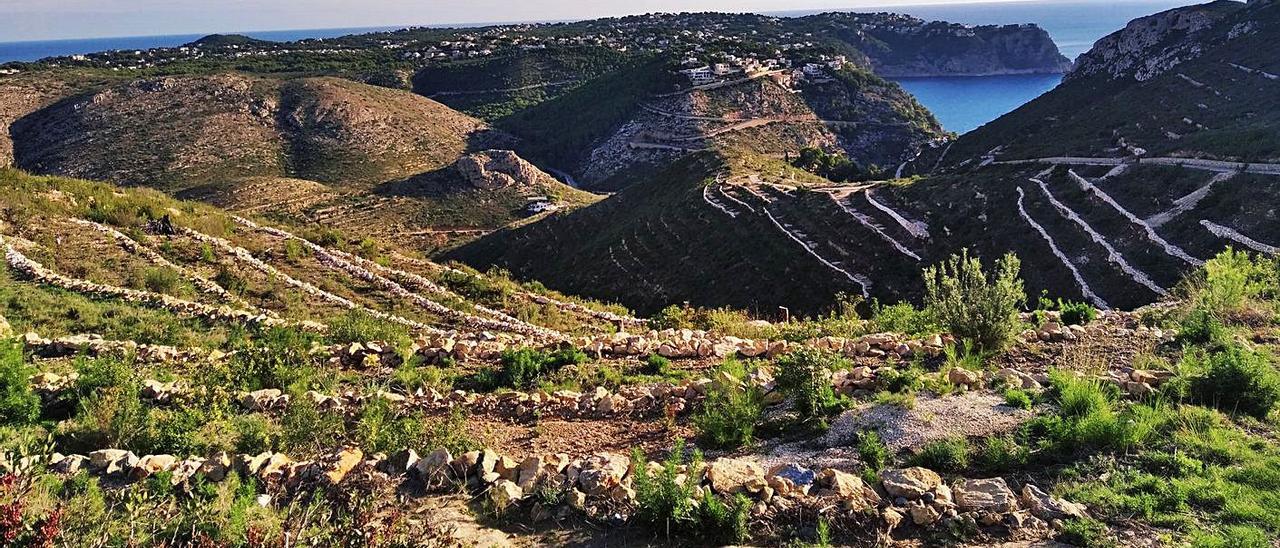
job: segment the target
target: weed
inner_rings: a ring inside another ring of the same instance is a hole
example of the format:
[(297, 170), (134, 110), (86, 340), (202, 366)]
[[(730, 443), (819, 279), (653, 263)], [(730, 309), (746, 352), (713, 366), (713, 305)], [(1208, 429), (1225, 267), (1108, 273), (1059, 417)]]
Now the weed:
[(951, 472), (959, 472), (969, 467), (969, 447), (967, 442), (964, 438), (954, 437), (926, 443), (917, 454), (912, 457), (911, 461), (914, 466), (920, 466), (938, 471)]

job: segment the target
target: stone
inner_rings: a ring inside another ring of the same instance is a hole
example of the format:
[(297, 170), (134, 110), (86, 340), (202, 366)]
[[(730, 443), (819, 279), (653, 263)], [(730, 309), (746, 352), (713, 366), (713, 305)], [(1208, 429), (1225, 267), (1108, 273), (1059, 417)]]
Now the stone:
[(581, 470), (578, 474), (578, 481), (584, 491), (591, 496), (598, 496), (606, 493), (621, 482), (629, 469), (630, 461), (628, 457), (609, 453), (603, 453), (590, 457), (584, 461)]
[(1037, 517), (1049, 521), (1072, 518), (1083, 518), (1088, 516), (1084, 505), (1074, 503), (1055, 497), (1051, 496), (1032, 484), (1024, 484), (1021, 494), (1021, 502)]
[(201, 474), (206, 479), (213, 482), (218, 482), (224, 479), (231, 466), (231, 460), (229, 455), (225, 452), (219, 452), (208, 459), (199, 468), (197, 473)]
[(939, 519), (940, 513), (931, 506), (919, 503), (915, 503), (909, 507), (909, 513), (914, 524), (922, 526), (931, 525)]
[(278, 480), (284, 479), (285, 473), (288, 467), (292, 462), (287, 456), (282, 453), (272, 453), (266, 460), (258, 470), (256, 474), (259, 478), (265, 481)]
[(578, 510), (582, 510), (586, 508), (587, 495), (584, 493), (576, 489), (572, 489), (565, 494), (566, 503), (571, 507)]
[(833, 469), (825, 469), (817, 477), (818, 483), (827, 487), (837, 496), (843, 500), (847, 508), (858, 510), (863, 510), (878, 506), (881, 501), (879, 494), (873, 489), (865, 484), (859, 476)]
[[(774, 466), (768, 473), (770, 480), (777, 479), (785, 480), (798, 489), (805, 491), (815, 482), (817, 475), (814, 471), (792, 463)], [(769, 481), (770, 485), (773, 486), (774, 481)], [(775, 491), (779, 488), (774, 487)]]
[(538, 456), (530, 456), (520, 463), (517, 482), (520, 487), (525, 490), (532, 490), (543, 476), (543, 459)]
[(73, 454), (64, 457), (60, 460), (55, 461), (52, 467), (54, 471), (63, 474), (67, 474), (74, 475), (89, 464), (89, 458), (82, 455)]
[(887, 508), (882, 511), (881, 516), (887, 531), (891, 531), (894, 529), (904, 520), (905, 516), (900, 512), (893, 508)]
[(379, 469), (385, 473), (393, 476), (397, 476), (408, 473), (413, 469), (420, 460), (419, 455), (412, 449), (402, 449), (381, 460), (379, 464)]
[(500, 479), (493, 484), (489, 491), (490, 499), (495, 509), (499, 511), (505, 510), (523, 498), (524, 494), (523, 490), (514, 482), (504, 479)]
[(126, 456), (129, 452), (124, 450), (116, 449), (102, 449), (91, 452), (88, 456), (91, 468), (96, 470), (106, 469), (107, 465)]
[(948, 374), (948, 381), (958, 386), (974, 387), (978, 385), (980, 381), (980, 376), (977, 372), (971, 371), (958, 367), (953, 367)]
[(130, 478), (134, 480), (140, 480), (151, 476), (159, 472), (173, 469), (177, 463), (177, 458), (171, 455), (148, 455), (139, 459), (138, 463), (130, 472)]
[(920, 467), (912, 467), (904, 469), (889, 469), (881, 472), (880, 478), (886, 491), (890, 496), (899, 497), (904, 497), (911, 500), (918, 499), (926, 492), (933, 491), (942, 484), (942, 479), (938, 474), (928, 469)]
[(756, 463), (744, 459), (722, 458), (711, 463), (707, 470), (707, 476), (714, 491), (720, 494), (735, 494), (745, 492), (755, 493), (761, 491), (766, 485), (763, 469)]
[(452, 473), (456, 473), (455, 461), (449, 451), (443, 447), (433, 451), (415, 462), (411, 468), (414, 475), (423, 482), (432, 486), (442, 484), (449, 479)]
[(1012, 511), (1017, 509), (1017, 498), (1003, 478), (996, 478), (986, 479), (967, 479), (954, 489), (954, 495), (956, 503), (962, 511), (983, 511), (1003, 513)]
[(331, 485), (339, 485), (353, 469), (363, 461), (364, 453), (361, 449), (352, 447), (346, 447), (329, 456), (328, 463), (323, 475), (326, 482)]

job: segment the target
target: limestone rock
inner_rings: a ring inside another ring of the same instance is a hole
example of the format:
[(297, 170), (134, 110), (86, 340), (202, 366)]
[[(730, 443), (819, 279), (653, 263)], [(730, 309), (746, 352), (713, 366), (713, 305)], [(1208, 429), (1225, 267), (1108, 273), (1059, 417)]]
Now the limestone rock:
[(493, 503), (494, 508), (500, 511), (507, 509), (524, 497), (524, 492), (516, 483), (505, 479), (499, 479), (490, 489), (489, 493), (491, 502)]
[(913, 467), (904, 469), (891, 469), (881, 472), (880, 478), (887, 493), (894, 497), (902, 497), (912, 500), (920, 498), (927, 492), (932, 492), (942, 484), (942, 479), (938, 474), (928, 469), (920, 467)]
[(1081, 518), (1088, 516), (1084, 505), (1070, 502), (1051, 496), (1032, 484), (1024, 484), (1021, 494), (1021, 501), (1036, 517), (1050, 521), (1058, 519)]
[(733, 494), (745, 492), (759, 492), (766, 486), (764, 471), (760, 465), (744, 459), (722, 458), (711, 463), (707, 470), (707, 476), (714, 491), (721, 494)]
[(1017, 509), (1017, 498), (1003, 478), (993, 478), (989, 479), (970, 479), (966, 480), (954, 489), (954, 496), (957, 504), (962, 511), (984, 511), (1004, 513)]

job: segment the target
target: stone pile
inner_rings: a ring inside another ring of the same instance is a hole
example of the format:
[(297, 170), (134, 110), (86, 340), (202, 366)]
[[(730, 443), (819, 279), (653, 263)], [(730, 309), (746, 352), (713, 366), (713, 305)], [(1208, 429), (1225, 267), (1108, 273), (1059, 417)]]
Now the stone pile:
[(295, 323), (257, 313), (225, 306), (216, 306), (186, 300), (163, 294), (108, 285), (63, 276), (30, 259), (9, 244), (4, 241), (6, 261), (13, 270), (36, 282), (92, 296), (119, 299), (128, 303), (164, 309), (180, 315), (214, 321), (253, 324), (265, 326), (281, 326), (292, 325), (313, 330), (323, 330), (324, 325), (313, 322), (303, 322)]
[(218, 361), (226, 355), (218, 351), (205, 351), (198, 349), (187, 349), (164, 345), (139, 344), (133, 341), (107, 340), (96, 334), (78, 334), (48, 339), (30, 331), (22, 337), (25, 351), (41, 358), (55, 358), (85, 355), (93, 357), (104, 356), (134, 356), (140, 361), (148, 363), (192, 363), (202, 361)]
[(948, 335), (936, 335), (922, 339), (912, 339), (893, 333), (870, 334), (855, 338), (825, 337), (808, 340), (798, 344), (780, 340), (776, 341), (758, 340), (716, 335), (705, 331), (684, 329), (666, 329), (661, 331), (651, 330), (644, 334), (632, 334), (623, 332), (577, 339), (575, 343), (589, 353), (599, 356), (615, 356), (628, 357), (655, 354), (674, 359), (721, 358), (732, 355), (750, 358), (772, 358), (785, 353), (799, 346), (809, 346), (837, 353), (850, 358), (862, 357), (904, 359), (919, 355), (936, 356), (941, 354), (945, 345), (954, 343), (954, 339)]
[[(219, 482), (232, 472), (295, 490), (300, 487), (337, 487), (355, 471), (384, 473), (431, 489), (452, 490), (460, 486), (483, 494), (495, 510), (505, 512), (518, 506), (527, 508), (534, 520), (578, 511), (592, 517), (629, 515), (635, 508), (635, 462), (620, 453), (600, 453), (578, 458), (562, 453), (531, 456), (518, 460), (488, 449), (454, 455), (446, 449), (436, 449), (422, 456), (410, 448), (388, 455), (368, 455), (355, 447), (343, 447), (311, 460), (296, 461), (281, 453), (265, 452), (257, 455), (220, 453), (183, 459), (170, 455), (137, 456), (122, 449), (103, 449), (84, 455), (52, 454), (49, 458), (29, 457), (22, 463), (0, 463), (0, 471), (38, 459), (55, 472), (71, 475), (83, 470), (121, 481), (138, 481), (167, 471), (174, 486), (185, 486), (197, 473), (207, 481)], [(695, 500), (708, 493), (719, 496), (746, 495), (753, 503), (754, 520), (789, 519), (798, 508), (829, 514), (836, 511), (853, 519), (875, 519), (869, 526), (888, 531), (903, 527), (987, 527), (999, 530), (1041, 530), (1047, 534), (1053, 521), (1087, 516), (1086, 507), (1050, 495), (1029, 482), (1017, 492), (1002, 478), (960, 479), (949, 485), (934, 471), (919, 467), (883, 470), (874, 484), (868, 484), (861, 476), (832, 468), (813, 470), (789, 462), (767, 469), (747, 458), (720, 458), (696, 469), (684, 464), (678, 467), (676, 481), (691, 486)], [(661, 463), (644, 462), (647, 471), (660, 472)], [(560, 493), (556, 499), (534, 496), (537, 492)]]

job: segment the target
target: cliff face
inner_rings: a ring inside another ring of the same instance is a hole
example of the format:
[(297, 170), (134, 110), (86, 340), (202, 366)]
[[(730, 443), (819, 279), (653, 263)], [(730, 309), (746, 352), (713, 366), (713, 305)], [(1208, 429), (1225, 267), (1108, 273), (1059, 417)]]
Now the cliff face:
[(1076, 67), (1065, 79), (1072, 80), (1100, 74), (1114, 79), (1129, 78), (1139, 81), (1146, 81), (1189, 59), (1199, 56), (1204, 48), (1197, 36), (1245, 5), (1224, 0), (1207, 4), (1175, 9), (1133, 20), (1123, 29), (1101, 39), (1087, 52), (1078, 59)]
[(938, 23), (932, 23), (910, 33), (876, 31), (864, 33), (865, 41), (854, 46), (866, 52), (876, 73), (882, 76), (895, 77), (1059, 73), (1071, 70), (1072, 62), (1062, 55), (1046, 31), (1034, 25), (1015, 25), (970, 27)]

